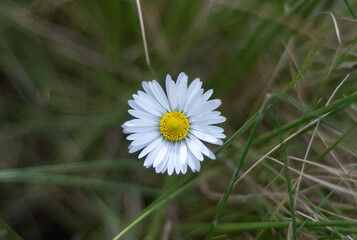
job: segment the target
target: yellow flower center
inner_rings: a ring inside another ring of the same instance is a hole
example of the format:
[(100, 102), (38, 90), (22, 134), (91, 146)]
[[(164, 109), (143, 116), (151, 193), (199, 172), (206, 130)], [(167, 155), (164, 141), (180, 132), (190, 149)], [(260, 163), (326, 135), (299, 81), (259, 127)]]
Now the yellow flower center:
[(189, 131), (189, 122), (187, 117), (182, 113), (178, 111), (172, 111), (165, 114), (164, 114), (160, 122), (160, 131), (161, 133), (167, 140), (172, 141), (179, 141), (185, 138), (187, 135)]

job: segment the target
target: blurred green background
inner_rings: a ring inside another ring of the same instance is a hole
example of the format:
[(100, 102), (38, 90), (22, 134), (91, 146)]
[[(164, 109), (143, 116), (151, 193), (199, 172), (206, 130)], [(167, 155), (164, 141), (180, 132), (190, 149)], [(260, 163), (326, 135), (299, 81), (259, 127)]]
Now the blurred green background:
[[(156, 78), (163, 85), (166, 73), (176, 78), (181, 71), (187, 73), (190, 81), (199, 76), (205, 89), (214, 89), (213, 97), (222, 99), (220, 110), (227, 120), (222, 126), (228, 138), (236, 131), (262, 106), (266, 95), (282, 91), (295, 78), (295, 83), (266, 114), (259, 128), (258, 136), (273, 131), (278, 127), (277, 116), (282, 125), (299, 118), (309, 110), (322, 107), (340, 82), (349, 74), (349, 78), (336, 93), (333, 101), (354, 93), (357, 89), (357, 47), (356, 1), (310, 0), (295, 1), (221, 0), (200, 1), (146, 0), (141, 2), (151, 64), (156, 76), (149, 69), (146, 63), (136, 2), (127, 0), (82, 1), (60, 0), (47, 1), (33, 0), (0, 0), (0, 239), (111, 239), (182, 176), (157, 175), (152, 168), (146, 169), (136, 155), (127, 153), (128, 142), (122, 132), (121, 124), (130, 118), (127, 103), (133, 93), (141, 89), (141, 83)], [(194, 186), (160, 208), (127, 232), (122, 239), (204, 239), (205, 233), (192, 233), (192, 223), (210, 224), (216, 212), (218, 202), (226, 188), (249, 132), (247, 132), (222, 153), (195, 177), (213, 169), (216, 174)], [(288, 190), (281, 164), (266, 160), (235, 187), (221, 218), (223, 222), (257, 222), (270, 220), (274, 210), (279, 209), (272, 220), (290, 220), (289, 203), (285, 201), (282, 208), (278, 207)], [(335, 162), (329, 153), (320, 158), (321, 163), (336, 169), (354, 169), (357, 154), (356, 105), (349, 105), (320, 125), (320, 138), (314, 142), (308, 160), (322, 155), (331, 145), (342, 165)], [(355, 194), (334, 193), (323, 207), (328, 219), (357, 219)], [(288, 228), (261, 232), (257, 230), (220, 233), (217, 239), (286, 239)], [(243, 166), (243, 172), (288, 135), (284, 132), (254, 145)], [(318, 205), (331, 190), (304, 178), (300, 187), (311, 201)], [(307, 131), (287, 146), (287, 154), (303, 159), (312, 131)], [(300, 229), (298, 239), (326, 239), (334, 234), (325, 229)], [(311, 167), (306, 172), (338, 186), (340, 178), (334, 178), (319, 168)], [(309, 215), (313, 208), (306, 202), (298, 202), (297, 210)], [(337, 238), (347, 239), (355, 236), (341, 230)], [(300, 170), (301, 162), (293, 161), (290, 166)], [(346, 186), (356, 191), (355, 181)], [(292, 182), (298, 178), (298, 174), (291, 172)], [(307, 217), (297, 213), (298, 220), (303, 221)]]

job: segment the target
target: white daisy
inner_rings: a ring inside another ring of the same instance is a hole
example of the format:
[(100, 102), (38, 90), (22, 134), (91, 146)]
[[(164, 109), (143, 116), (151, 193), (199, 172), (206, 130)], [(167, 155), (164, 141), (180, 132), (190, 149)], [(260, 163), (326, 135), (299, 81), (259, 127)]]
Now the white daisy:
[(126, 138), (132, 141), (129, 147), (129, 152), (133, 153), (141, 150), (139, 158), (146, 157), (144, 164), (145, 167), (154, 167), (157, 173), (163, 173), (167, 171), (170, 176), (174, 170), (178, 174), (187, 172), (187, 166), (189, 166), (193, 172), (200, 170), (200, 162), (204, 160), (204, 155), (215, 160), (215, 155), (201, 141), (213, 144), (220, 145), (223, 143), (221, 139), (225, 138), (222, 128), (212, 125), (224, 122), (226, 120), (219, 111), (213, 111), (221, 105), (220, 99), (208, 100), (213, 93), (212, 89), (205, 92), (202, 88), (202, 83), (198, 77), (187, 87), (188, 77), (185, 73), (180, 73), (176, 83), (172, 80), (169, 74), (166, 78), (166, 94), (157, 81), (143, 82), (144, 91), (138, 91), (138, 93), (133, 95), (134, 100), (129, 100), (129, 104), (131, 108), (129, 112), (135, 119), (126, 122), (122, 125), (125, 134), (131, 134)]

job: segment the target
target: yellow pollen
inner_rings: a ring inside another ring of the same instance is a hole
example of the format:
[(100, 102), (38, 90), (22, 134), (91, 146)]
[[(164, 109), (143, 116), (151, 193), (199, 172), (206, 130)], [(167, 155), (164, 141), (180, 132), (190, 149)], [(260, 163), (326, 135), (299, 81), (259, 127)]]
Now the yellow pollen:
[(160, 131), (161, 133), (165, 138), (166, 139), (170, 141), (179, 141), (185, 138), (187, 135), (189, 131), (189, 122), (187, 117), (182, 113), (178, 111), (172, 111), (165, 114), (164, 114), (160, 122)]

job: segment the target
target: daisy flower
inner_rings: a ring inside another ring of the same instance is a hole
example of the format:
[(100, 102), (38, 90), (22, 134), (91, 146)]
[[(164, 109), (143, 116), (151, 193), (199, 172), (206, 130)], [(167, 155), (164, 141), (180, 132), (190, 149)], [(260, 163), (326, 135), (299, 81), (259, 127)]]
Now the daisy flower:
[(170, 176), (174, 171), (178, 174), (181, 173), (186, 174), (188, 165), (193, 172), (200, 170), (200, 162), (204, 160), (204, 155), (211, 159), (215, 159), (214, 153), (205, 146), (203, 142), (220, 145), (224, 142), (221, 139), (225, 138), (222, 128), (212, 125), (224, 122), (226, 120), (219, 111), (213, 111), (221, 105), (220, 99), (208, 100), (214, 91), (212, 89), (205, 92), (202, 88), (202, 83), (198, 77), (188, 86), (188, 76), (184, 73), (180, 73), (176, 82), (176, 84), (168, 74), (166, 78), (166, 94), (157, 81), (145, 82), (142, 83), (144, 91), (140, 91), (136, 94), (133, 94), (133, 100), (128, 101), (129, 105), (132, 109), (128, 111), (135, 119), (125, 122), (122, 126), (124, 129), (124, 133), (128, 134), (127, 139), (132, 141), (129, 147), (129, 153), (140, 151), (139, 158), (145, 157), (144, 166), (148, 168), (153, 167), (157, 173), (163, 173), (167, 172)]

